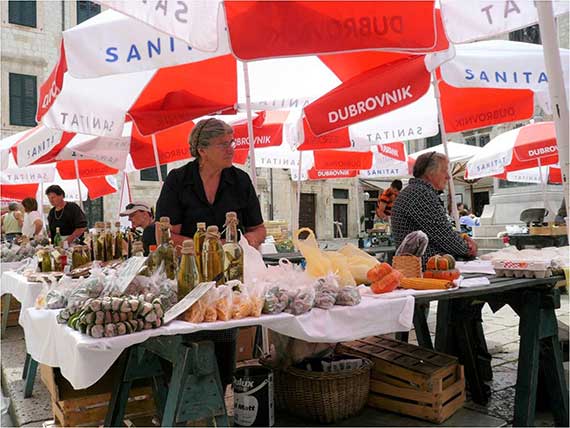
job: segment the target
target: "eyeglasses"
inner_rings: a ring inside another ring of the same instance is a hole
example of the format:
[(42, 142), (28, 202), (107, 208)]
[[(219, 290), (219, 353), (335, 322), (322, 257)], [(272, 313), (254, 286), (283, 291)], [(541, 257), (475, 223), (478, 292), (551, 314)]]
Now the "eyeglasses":
[(236, 142), (233, 138), (231, 141), (227, 142), (212, 144), (209, 145), (211, 146), (220, 149), (227, 150), (231, 148), (231, 149), (235, 149), (236, 145)]

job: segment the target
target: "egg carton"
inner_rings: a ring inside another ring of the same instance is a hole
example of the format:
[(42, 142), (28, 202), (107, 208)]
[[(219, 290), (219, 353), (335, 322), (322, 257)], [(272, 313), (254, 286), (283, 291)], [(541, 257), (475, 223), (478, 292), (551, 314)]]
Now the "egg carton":
[(493, 265), (497, 277), (533, 278), (547, 278), (552, 276), (552, 271), (549, 263), (542, 261), (493, 261)]

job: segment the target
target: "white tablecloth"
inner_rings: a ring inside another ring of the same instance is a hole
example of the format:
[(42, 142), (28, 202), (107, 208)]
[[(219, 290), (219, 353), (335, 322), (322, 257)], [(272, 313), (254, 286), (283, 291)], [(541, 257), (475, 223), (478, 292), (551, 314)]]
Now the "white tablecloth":
[(56, 322), (57, 310), (39, 310), (32, 308), (23, 311), (22, 324), (25, 332), (27, 351), (36, 361), (54, 367), (59, 367), (62, 373), (75, 389), (87, 388), (99, 380), (127, 347), (140, 343), (151, 337), (165, 335), (185, 334), (203, 330), (216, 330), (255, 325), (262, 325), (285, 335), (313, 342), (337, 342), (357, 339), (368, 336), (410, 330), (413, 324), (414, 299), (410, 296), (387, 300), (363, 298), (361, 304), (353, 307), (336, 306), (330, 310), (315, 309), (301, 316), (294, 316), (290, 314), (266, 315), (259, 318), (249, 318), (224, 322), (193, 324), (181, 321), (174, 321), (160, 328), (112, 338), (93, 339)]
[(3, 272), (1, 278), (1, 294), (3, 295), (7, 293), (11, 294), (14, 298), (20, 302), (21, 306), (21, 310), (19, 320), (19, 324), (22, 325), (22, 317), (25, 309), (32, 307), (34, 307), (35, 301), (42, 289), (43, 285), (42, 283), (30, 282), (22, 275), (14, 272)]

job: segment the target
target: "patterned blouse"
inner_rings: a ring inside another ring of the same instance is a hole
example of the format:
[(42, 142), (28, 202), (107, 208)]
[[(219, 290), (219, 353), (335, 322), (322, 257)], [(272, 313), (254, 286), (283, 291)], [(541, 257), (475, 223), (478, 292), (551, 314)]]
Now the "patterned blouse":
[(468, 245), (452, 227), (447, 218), (446, 213), (435, 190), (432, 185), (422, 179), (412, 178), (406, 188), (401, 191), (393, 206), (391, 221), (392, 234), (397, 248), (410, 232), (421, 230), (426, 233), (430, 241), (422, 260), (424, 268), (428, 258), (436, 254), (447, 254), (464, 257), (468, 255)]

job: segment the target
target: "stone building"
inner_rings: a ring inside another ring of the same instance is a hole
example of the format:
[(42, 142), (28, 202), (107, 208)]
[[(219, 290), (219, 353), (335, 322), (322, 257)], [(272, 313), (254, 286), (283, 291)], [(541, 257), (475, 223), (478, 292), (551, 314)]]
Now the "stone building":
[[(0, 134), (2, 138), (35, 125), (35, 112), (38, 88), (47, 77), (58, 58), (62, 31), (79, 23), (101, 11), (101, 6), (89, 1), (4, 1), (0, 2), (1, 32), (1, 127)], [(378, 193), (390, 182), (354, 179), (337, 180), (309, 181), (301, 183), (301, 196), (299, 225), (313, 228), (319, 238), (328, 239), (338, 236), (339, 228), (343, 236), (357, 237), (360, 217), (370, 219)], [(290, 226), (298, 223), (295, 214), (297, 184), (292, 182), (288, 170), (257, 168), (258, 190), (264, 218), (287, 221)], [(132, 200), (140, 200), (153, 204), (157, 199), (160, 189), (156, 170), (152, 169), (128, 173)], [(487, 179), (479, 182), (472, 186), (458, 184), (456, 194), (470, 205), (481, 207), (490, 200), (492, 193), (501, 191), (497, 180)], [(119, 212), (120, 192), (85, 204), (91, 222), (101, 219), (114, 220)], [(483, 146), (492, 137), (517, 124), (508, 125), (448, 136), (450, 140)], [(424, 140), (407, 141), (408, 154), (439, 143), (437, 137)], [(568, 48), (568, 15), (558, 19), (561, 47)], [(171, 169), (183, 164), (179, 162), (162, 167), (163, 177)], [(116, 182), (122, 183), (120, 175)]]

